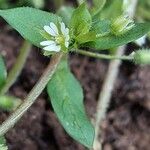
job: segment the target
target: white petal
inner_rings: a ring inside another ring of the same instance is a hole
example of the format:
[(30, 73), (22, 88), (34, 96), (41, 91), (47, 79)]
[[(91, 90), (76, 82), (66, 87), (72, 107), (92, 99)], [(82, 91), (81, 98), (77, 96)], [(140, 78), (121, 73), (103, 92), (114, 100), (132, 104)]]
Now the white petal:
[(66, 35), (69, 35), (69, 30), (70, 29), (66, 28)]
[(65, 47), (68, 48), (69, 44), (69, 42), (67, 40), (65, 43)]
[(52, 22), (50, 24), (51, 29), (58, 35), (59, 33), (58, 34), (58, 29), (56, 25)]
[(42, 46), (47, 46), (53, 44), (55, 44), (55, 41), (49, 41), (51, 40), (47, 41), (44, 41), (39, 44)]
[(70, 38), (69, 35), (66, 35), (65, 38), (66, 41), (69, 41)]
[(66, 30), (65, 25), (62, 21), (61, 24), (61, 31), (64, 36), (66, 34)]
[(59, 52), (61, 50), (61, 46), (59, 44), (59, 46), (52, 44), (54, 45), (50, 45), (48, 46), (43, 48), (44, 50), (49, 51)]
[(44, 30), (49, 34), (52, 36), (57, 36), (57, 34), (48, 26), (44, 26)]

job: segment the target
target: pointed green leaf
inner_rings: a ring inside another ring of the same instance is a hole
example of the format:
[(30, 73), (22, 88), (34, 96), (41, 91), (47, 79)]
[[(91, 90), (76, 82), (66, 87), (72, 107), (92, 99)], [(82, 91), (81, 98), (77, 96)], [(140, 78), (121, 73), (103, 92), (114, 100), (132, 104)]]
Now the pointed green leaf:
[(7, 75), (6, 67), (3, 59), (1, 55), (0, 56), (0, 90), (5, 83)]
[(106, 0), (93, 0), (93, 3), (94, 7), (92, 11), (95, 13), (97, 13), (101, 11), (104, 6), (106, 2)]
[(57, 13), (62, 19), (64, 23), (68, 26), (69, 26), (72, 14), (73, 14), (74, 8), (72, 7), (67, 7), (63, 6), (62, 8), (61, 6), (61, 10), (60, 8)]
[(112, 19), (117, 17), (121, 15), (122, 15), (123, 11), (123, 6), (122, 8), (123, 4), (123, 0), (107, 0), (105, 5), (102, 10), (97, 12), (93, 17), (93, 20), (102, 19)]
[(70, 27), (70, 29), (73, 33), (73, 35), (77, 36), (79, 35), (86, 34), (89, 30), (91, 26), (92, 20), (91, 16), (87, 8), (85, 3), (81, 4), (77, 9), (75, 9), (71, 18)]
[(15, 29), (27, 40), (31, 42), (33, 44), (39, 47), (40, 47), (40, 42), (44, 40), (43, 35), (42, 37), (41, 33), (43, 30), (44, 25), (49, 25), (50, 22), (58, 23), (58, 19), (59, 20), (61, 19), (57, 16), (53, 14), (36, 9), (27, 7), (22, 7), (20, 8), (11, 9), (5, 10), (0, 10), (0, 16), (2, 17)]
[(99, 50), (108, 49), (120, 46), (136, 40), (141, 37), (148, 33), (150, 30), (150, 23), (140, 23), (136, 24), (133, 28), (122, 35), (118, 36), (113, 35), (109, 34), (110, 35), (103, 36), (92, 42), (89, 42), (81, 46), (83, 46), (88, 47)]
[(5, 137), (0, 137), (0, 150), (8, 150), (8, 146), (7, 148)]
[(83, 92), (81, 87), (79, 83), (70, 71), (68, 67), (67, 62), (66, 60), (63, 60), (59, 66), (55, 74), (52, 79), (48, 84), (47, 90), (53, 107), (55, 112), (57, 115), (61, 123), (69, 135), (73, 137), (76, 140), (87, 147), (91, 147), (93, 146), (94, 132), (93, 126), (91, 124), (88, 119), (84, 109), (83, 100)]

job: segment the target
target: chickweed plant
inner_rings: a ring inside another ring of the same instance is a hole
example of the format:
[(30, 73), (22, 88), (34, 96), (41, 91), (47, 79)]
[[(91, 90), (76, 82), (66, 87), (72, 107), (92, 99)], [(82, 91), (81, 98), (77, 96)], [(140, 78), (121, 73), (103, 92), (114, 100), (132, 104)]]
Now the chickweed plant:
[[(22, 51), (21, 56), (15, 70), (8, 81), (7, 78), (6, 68), (2, 57), (0, 57), (0, 107), (8, 109), (13, 105), (15, 105), (15, 110), (6, 121), (4, 121), (0, 127), (0, 136), (3, 137), (9, 129), (10, 130), (30, 107), (45, 88), (46, 86), (49, 99), (60, 122), (68, 134), (73, 138), (88, 148), (92, 148), (95, 134), (94, 128), (86, 114), (83, 103), (83, 99), (84, 97), (82, 87), (70, 70), (68, 63), (68, 59), (69, 53), (76, 53), (99, 59), (106, 59), (110, 60), (115, 59), (123, 60), (132, 62), (136, 64), (150, 64), (150, 53), (148, 49), (141, 49), (130, 54), (121, 56), (111, 55), (111, 50), (117, 47), (139, 39), (145, 35), (150, 31), (150, 23), (135, 23), (130, 17), (123, 13), (122, 6), (123, 1), (119, 0), (106, 2), (106, 0), (94, 0), (92, 9), (88, 7), (86, 2), (81, 3), (78, 8), (68, 7), (63, 7), (55, 14), (28, 7), (22, 7), (10, 9), (0, 10), (0, 15), (7, 23), (21, 34), (23, 38), (27, 41)], [(27, 52), (30, 48), (30, 43), (40, 48), (41, 48), (41, 54), (50, 58), (50, 63), (39, 80), (25, 99), (16, 110), (16, 104), (9, 104), (12, 103), (10, 96), (6, 95), (7, 91), (10, 86), (9, 82), (15, 81), (11, 77), (18, 73), (17, 69), (24, 64), (23, 58), (26, 58)], [(101, 50), (107, 50), (109, 54), (103, 54)], [(111, 5), (107, 4), (111, 3)]]

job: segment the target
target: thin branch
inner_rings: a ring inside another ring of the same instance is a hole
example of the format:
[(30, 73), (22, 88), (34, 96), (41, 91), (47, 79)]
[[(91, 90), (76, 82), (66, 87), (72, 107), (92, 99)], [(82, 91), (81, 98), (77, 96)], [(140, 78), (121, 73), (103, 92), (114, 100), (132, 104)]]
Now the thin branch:
[(79, 54), (91, 57), (102, 59), (114, 60), (115, 59), (126, 60), (130, 61), (134, 59), (133, 58), (132, 56), (124, 56), (126, 55), (122, 56), (114, 55), (109, 55), (103, 54), (95, 53), (88, 51), (78, 49), (74, 51), (78, 53), (79, 53)]
[(37, 98), (41, 93), (49, 81), (52, 77), (55, 72), (58, 65), (62, 57), (62, 53), (58, 54), (52, 57), (52, 59), (50, 63), (45, 71), (42, 76), (37, 83), (33, 88), (30, 93), (29, 93), (27, 97), (19, 108), (5, 121), (3, 123), (0, 127), (0, 136), (2, 136), (7, 133), (6, 132), (12, 128), (23, 115), (28, 109), (35, 101)]
[[(95, 129), (95, 137), (94, 146), (94, 150), (100, 150), (101, 148), (101, 141), (99, 141), (99, 135), (101, 134), (100, 125), (102, 121), (105, 117), (107, 109), (108, 109), (112, 93), (112, 91), (114, 87), (115, 82), (119, 71), (119, 67), (121, 63), (121, 60), (115, 60), (111, 61), (109, 66), (105, 80), (101, 91), (98, 100), (96, 116)], [(123, 53), (124, 55), (125, 47), (126, 46), (121, 46), (123, 47), (119, 47), (116, 54), (117, 57), (122, 56)]]
[(9, 73), (7, 78), (6, 81), (5, 85), (3, 87), (0, 92), (1, 95), (4, 95), (6, 93), (16, 80), (17, 78), (20, 74), (23, 68), (28, 55), (31, 49), (31, 44), (26, 41), (23, 43), (23, 45), (20, 51), (19, 56), (18, 56), (14, 66), (13, 67)]
[[(119, 67), (121, 63), (121, 60), (112, 60), (109, 65), (108, 71), (101, 91), (99, 96), (98, 101), (96, 115), (95, 132), (96, 136), (95, 134), (94, 146), (94, 150), (101, 150), (102, 148), (102, 140), (99, 136), (101, 132), (100, 126), (103, 119), (105, 118), (107, 109), (109, 106), (112, 93), (112, 89), (114, 88), (115, 81), (116, 81), (119, 70)], [(129, 16), (132, 18), (134, 17), (135, 9), (136, 11), (137, 0), (132, 0), (130, 4), (130, 11), (128, 11)], [(116, 52), (117, 58), (119, 55), (119, 57), (124, 54), (126, 47), (124, 46), (117, 48), (117, 54)]]

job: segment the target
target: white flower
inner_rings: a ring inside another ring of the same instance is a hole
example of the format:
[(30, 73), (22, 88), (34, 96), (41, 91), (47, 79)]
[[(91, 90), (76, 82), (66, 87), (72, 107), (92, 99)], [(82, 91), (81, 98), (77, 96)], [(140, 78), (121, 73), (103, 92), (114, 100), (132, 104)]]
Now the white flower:
[(44, 26), (44, 30), (49, 34), (51, 38), (46, 40), (47, 41), (43, 41), (39, 44), (42, 46), (44, 46), (43, 50), (51, 52), (58, 52), (62, 49), (63, 50), (67, 50), (69, 45), (69, 38), (70, 40), (69, 33), (69, 29), (67, 28), (66, 27), (64, 23), (62, 21), (59, 26), (58, 24), (58, 27), (52, 22), (51, 21), (49, 26)]

